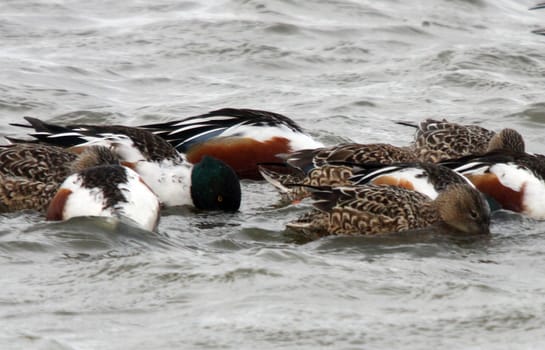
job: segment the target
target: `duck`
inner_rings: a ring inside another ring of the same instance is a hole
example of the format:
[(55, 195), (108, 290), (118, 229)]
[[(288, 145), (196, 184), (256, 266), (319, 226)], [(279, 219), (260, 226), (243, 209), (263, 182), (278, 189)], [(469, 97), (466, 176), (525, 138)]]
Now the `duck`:
[(285, 154), (280, 154), (279, 157), (287, 164), (304, 172), (307, 172), (315, 168), (328, 164), (332, 165), (342, 163), (363, 163), (390, 164), (396, 162), (418, 161), (411, 147), (402, 147), (384, 143), (372, 143), (368, 144), (354, 143), (342, 143), (342, 144), (314, 149), (306, 149)]
[(85, 148), (82, 152), (76, 153), (70, 151), (64, 148), (45, 144), (33, 143), (17, 143), (13, 144), (0, 145), (0, 174), (7, 176), (27, 178), (27, 179), (45, 182), (61, 183), (70, 174), (93, 166), (105, 164), (120, 164), (119, 158), (106, 147), (96, 146)]
[(4, 213), (28, 209), (44, 212), (61, 184), (69, 175), (93, 166), (109, 164), (118, 165), (120, 161), (108, 148), (95, 146), (88, 148), (79, 154), (75, 154), (65, 149), (51, 145), (18, 143), (0, 146), (0, 212)]
[(312, 196), (314, 209), (306, 213), (295, 221), (287, 224), (288, 228), (313, 239), (331, 235), (376, 235), (425, 229), (435, 229), (441, 232), (463, 235), (470, 235), (489, 234), (490, 210), (487, 203), (479, 192), (473, 188), (464, 184), (451, 184), (433, 200), (421, 193), (400, 187), (368, 184), (361, 186), (321, 187), (312, 188)]
[(395, 163), (391, 165), (376, 168), (376, 166), (356, 165), (350, 180), (353, 186), (364, 185), (369, 184), (395, 186), (401, 187), (419, 192), (427, 196), (431, 199), (436, 199), (441, 192), (447, 189), (447, 187), (453, 184), (457, 184), (469, 186), (475, 188), (472, 182), (464, 176), (456, 171), (440, 164), (425, 162), (414, 162), (410, 163)]
[(307, 149), (285, 154), (277, 155), (284, 161), (280, 163), (261, 163), (258, 168), (264, 179), (278, 189), (284, 201), (296, 202), (310, 195), (309, 186), (341, 186), (353, 184), (352, 177), (357, 170), (363, 167), (379, 167), (390, 164), (404, 162), (413, 162), (417, 160), (411, 149), (384, 143), (363, 144), (355, 143), (344, 143), (338, 145), (313, 149)]
[(179, 152), (185, 155), (186, 159), (192, 163), (197, 163), (206, 155), (211, 156), (224, 162), (233, 168), (241, 179), (263, 180), (262, 176), (258, 170), (258, 163), (275, 162), (279, 161), (276, 155), (288, 153), (303, 149), (311, 149), (323, 147), (323, 143), (316, 140), (306, 132), (293, 120), (281, 114), (255, 109), (224, 108), (208, 112), (208, 113), (177, 120), (140, 126), (151, 131), (168, 141)]
[(46, 214), (46, 220), (55, 221), (64, 221), (76, 217), (86, 216), (111, 217), (122, 219), (127, 219), (138, 226), (149, 231), (156, 231), (160, 214), (160, 200), (136, 172), (127, 167), (113, 164), (106, 164), (83, 169), (68, 176), (60, 185), (48, 206)]
[(477, 189), (493, 199), (504, 209), (516, 212), (537, 220), (545, 220), (545, 205), (543, 201), (545, 197), (545, 155), (522, 152), (516, 152), (504, 150), (495, 150), (480, 156), (469, 156), (453, 161), (443, 162), (447, 166), (452, 167), (471, 181)]
[(505, 149), (517, 152), (524, 152), (525, 148), (525, 144), (522, 135), (515, 130), (510, 128), (503, 129), (497, 133), (477, 125), (465, 125), (447, 121), (446, 119), (439, 120), (431, 119), (427, 119), (416, 125), (410, 123), (400, 122), (400, 124), (410, 126), (416, 128), (415, 139), (411, 146), (420, 161), (435, 162), (445, 161), (451, 159), (457, 159), (465, 156), (480, 155), (498, 149)]
[[(241, 190), (239, 178), (231, 167), (223, 162), (210, 156), (204, 156), (198, 163), (193, 164), (185, 160), (167, 141), (147, 130), (135, 127), (119, 125), (78, 125), (62, 126), (45, 122), (37, 118), (24, 117), (29, 124), (12, 124), (36, 130), (29, 134), (37, 142), (55, 145), (59, 147), (65, 147), (76, 153), (81, 151), (90, 146), (100, 145), (109, 148), (120, 160), (122, 164), (136, 171), (159, 198), (163, 206), (169, 207), (186, 205), (205, 210), (220, 210), (232, 212), (239, 210), (241, 198)], [(13, 142), (20, 142), (15, 138), (8, 138)]]

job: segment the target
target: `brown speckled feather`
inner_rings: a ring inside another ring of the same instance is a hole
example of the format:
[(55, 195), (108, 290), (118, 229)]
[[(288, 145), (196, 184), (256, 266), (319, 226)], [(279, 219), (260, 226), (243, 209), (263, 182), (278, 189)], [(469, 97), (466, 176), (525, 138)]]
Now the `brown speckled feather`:
[(451, 159), (455, 159), (470, 155), (480, 155), (490, 151), (504, 149), (519, 152), (524, 152), (525, 148), (523, 137), (516, 130), (510, 129), (504, 129), (497, 133), (486, 129), (477, 125), (465, 125), (449, 122), (444, 119), (440, 121), (431, 119), (427, 119), (419, 124), (415, 137), (414, 146), (420, 161), (438, 162)]
[(316, 200), (315, 206), (320, 212), (312, 222), (310, 229), (325, 234), (346, 234), (350, 235), (359, 234), (370, 235), (389, 232), (396, 232), (421, 227), (425, 227), (438, 220), (438, 215), (433, 209), (430, 199), (417, 192), (407, 190), (396, 187), (367, 185), (359, 187), (341, 187), (324, 190), (314, 191), (311, 196)]
[(261, 167), (260, 171), (265, 179), (279, 189), (284, 199), (293, 200), (303, 199), (309, 195), (308, 188), (291, 185), (298, 184), (316, 186), (343, 186), (351, 184), (350, 178), (353, 170), (353, 165), (341, 165), (345, 163), (356, 164), (373, 164), (377, 165), (404, 162), (416, 161), (413, 151), (408, 148), (379, 143), (373, 144), (359, 144), (351, 143), (310, 150), (303, 150), (280, 156), (285, 160), (287, 167), (294, 169), (287, 175)]
[(525, 153), (525, 143), (523, 138), (521, 134), (515, 130), (510, 128), (506, 128), (497, 133), (490, 139), (486, 152), (498, 151), (501, 150), (514, 152), (519, 153)]
[(469, 186), (457, 184), (450, 186), (434, 200), (417, 192), (393, 186), (381, 186), (371, 185), (352, 187), (324, 188), (314, 190), (312, 196), (316, 201), (314, 205), (317, 209), (302, 216), (300, 220), (288, 224), (289, 227), (315, 237), (326, 235), (370, 235), (404, 231), (426, 227), (437, 224), (445, 225), (458, 232), (475, 234), (488, 232), (489, 218), (490, 211), (482, 196), (474, 189)]
[(312, 169), (303, 180), (303, 185), (310, 186), (346, 186), (351, 184), (350, 178), (353, 172), (352, 167), (346, 166), (339, 166), (325, 165), (318, 168)]
[(98, 165), (107, 164), (118, 164), (118, 160), (109, 149), (100, 146), (88, 147), (81, 155), (74, 154), (65, 149), (54, 146), (39, 144), (27, 144), (20, 143), (0, 147), (0, 212), (11, 212), (24, 209), (31, 209), (43, 211), (55, 194), (58, 187), (68, 175), (81, 170)]
[(338, 162), (363, 163), (390, 164), (394, 162), (408, 162), (417, 160), (413, 150), (407, 147), (400, 147), (389, 144), (381, 143), (376, 143), (374, 144), (347, 144), (334, 147), (325, 158), (325, 161), (330, 164)]
[(366, 144), (348, 143), (329, 147), (310, 150), (302, 150), (281, 156), (290, 166), (300, 169), (306, 172), (315, 167), (323, 166), (325, 164), (331, 164), (347, 162), (352, 163), (366, 163), (389, 164), (396, 162), (408, 162), (417, 160), (415, 153), (411, 148), (399, 147), (384, 143)]
[(427, 119), (419, 124), (415, 137), (415, 147), (418, 153), (419, 160), (426, 161), (437, 162), (443, 160), (458, 158), (467, 155), (484, 153), (487, 149), (490, 140), (495, 133), (491, 131), (476, 125), (463, 125), (449, 122), (444, 119), (440, 121), (431, 119)]
[(64, 149), (59, 147), (37, 144), (14, 144), (0, 147), (0, 174), (9, 176), (22, 177), (31, 180), (45, 182), (58, 182), (62, 181), (69, 175), (70, 171), (67, 165), (76, 160), (78, 156)]
[(54, 182), (60, 183), (71, 173), (93, 166), (104, 164), (119, 164), (117, 157), (111, 151), (104, 147), (100, 146), (89, 147), (79, 155), (59, 147), (41, 144), (27, 144), (19, 143), (16, 144), (0, 146), (0, 174), (13, 177), (21, 177), (30, 180), (45, 182), (47, 183)]
[(0, 174), (0, 212), (11, 212), (26, 209), (31, 209), (41, 211), (45, 211), (50, 201), (54, 196), (59, 185), (58, 183), (48, 183), (17, 177), (11, 177)]
[(291, 202), (304, 199), (310, 195), (309, 186), (346, 186), (351, 184), (352, 168), (347, 166), (335, 166), (327, 164), (310, 170), (306, 175), (298, 169), (292, 169), (292, 174), (285, 174), (273, 171), (263, 166), (258, 167), (260, 172), (265, 180), (272, 184), (279, 190), (283, 200)]

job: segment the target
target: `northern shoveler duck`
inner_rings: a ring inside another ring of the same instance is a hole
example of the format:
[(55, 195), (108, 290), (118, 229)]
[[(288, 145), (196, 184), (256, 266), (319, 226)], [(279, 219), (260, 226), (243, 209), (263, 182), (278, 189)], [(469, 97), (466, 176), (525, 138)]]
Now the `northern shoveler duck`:
[(342, 186), (355, 186), (371, 184), (378, 185), (388, 185), (401, 187), (419, 192), (433, 199), (450, 184), (464, 184), (474, 187), (468, 179), (448, 167), (433, 163), (425, 162), (413, 162), (411, 163), (394, 163), (390, 165), (384, 165), (373, 163), (352, 164), (348, 163), (339, 166), (325, 165), (310, 171), (307, 176), (301, 177), (277, 174), (265, 168), (262, 169), (265, 178), (277, 188), (286, 200), (295, 201), (302, 199), (310, 195), (312, 187), (329, 186), (335, 187)]
[(358, 165), (378, 166), (395, 163), (416, 161), (414, 154), (410, 149), (382, 143), (368, 144), (361, 144), (349, 143), (323, 148), (302, 150), (279, 156), (283, 159), (284, 163), (261, 164), (259, 169), (264, 179), (276, 187), (284, 198), (290, 201), (299, 200), (309, 195), (308, 186), (344, 186), (353, 184), (351, 178)]
[(144, 125), (143, 127), (162, 137), (172, 145), (192, 163), (197, 163), (206, 155), (219, 159), (229, 165), (236, 171), (240, 178), (261, 179), (257, 167), (257, 163), (278, 162), (277, 154), (282, 154), (304, 149), (323, 148), (323, 144), (315, 140), (309, 135), (296, 123), (284, 115), (260, 110), (246, 109), (224, 108), (184, 119), (162, 123)]
[(480, 191), (493, 198), (500, 204), (502, 208), (521, 213), (535, 219), (545, 220), (545, 204), (543, 200), (545, 196), (545, 156), (520, 152), (511, 152), (503, 150), (491, 152), (482, 156), (464, 158), (445, 163), (450, 166), (458, 166), (454, 169), (467, 177), (475, 186)]
[(0, 212), (3, 213), (13, 212), (21, 210), (30, 210), (45, 211), (58, 188), (59, 183), (50, 183), (32, 180), (25, 178), (7, 176), (0, 173)]
[(452, 159), (457, 159), (465, 156), (474, 155), (479, 155), (494, 150), (505, 149), (517, 152), (523, 152), (525, 147), (523, 138), (515, 129), (504, 129), (498, 133), (484, 128), (477, 125), (464, 125), (443, 120), (438, 120), (428, 119), (417, 125), (401, 122), (400, 124), (411, 126), (417, 128), (413, 147), (420, 161), (433, 162), (437, 162)]
[(46, 123), (36, 118), (24, 117), (31, 125), (13, 124), (32, 128), (37, 131), (29, 135), (41, 142), (69, 148), (76, 152), (89, 146), (100, 145), (110, 148), (120, 159), (122, 164), (135, 170), (166, 206), (192, 205), (200, 209), (234, 211), (239, 210), (241, 194), (239, 179), (231, 167), (220, 161), (211, 157), (203, 157), (201, 161), (194, 165), (184, 160), (181, 156), (170, 144), (160, 137), (146, 130), (133, 127), (114, 125), (109, 126), (93, 125), (80, 125), (62, 126)]
[(89, 216), (128, 218), (143, 228), (153, 232), (156, 228), (159, 218), (160, 204), (159, 199), (136, 172), (124, 166), (116, 165), (102, 165), (82, 170), (67, 177), (58, 190), (49, 205), (46, 216), (47, 220), (67, 220), (74, 217)]
[(361, 164), (366, 163), (387, 164), (391, 164), (395, 162), (404, 162), (417, 161), (414, 151), (408, 147), (400, 147), (384, 143), (363, 144), (355, 143), (346, 143), (333, 146), (314, 149), (306, 149), (286, 154), (280, 155), (283, 161), (292, 167), (307, 172), (312, 169), (326, 164), (333, 165), (343, 163), (357, 163)]
[(34, 143), (15, 143), (17, 144), (0, 145), (0, 174), (6, 176), (26, 178), (26, 179), (59, 184), (69, 175), (75, 172), (94, 166), (108, 164), (119, 164), (119, 160), (108, 148), (99, 146), (89, 147), (77, 154), (60, 147), (50, 145)]
[(434, 227), (450, 232), (462, 234), (484, 234), (489, 233), (490, 212), (488, 205), (479, 192), (470, 186), (459, 184), (454, 184), (449, 186), (434, 200), (418, 192), (395, 186), (366, 185), (362, 186), (330, 188), (317, 188), (312, 191), (312, 196), (316, 201), (314, 205), (316, 209), (304, 215), (298, 220), (289, 224), (288, 227), (304, 233), (308, 237), (315, 238), (327, 235), (372, 235), (413, 230), (421, 228)]
[(58, 147), (39, 144), (15, 144), (0, 146), (0, 212), (11, 212), (26, 209), (45, 211), (61, 183), (71, 174), (93, 166), (108, 164), (119, 164), (118, 160), (106, 147), (90, 147), (78, 155)]
[(398, 163), (376, 169), (376, 166), (368, 167), (365, 164), (356, 166), (350, 179), (352, 185), (363, 185), (367, 184), (396, 186), (419, 192), (433, 199), (437, 198), (439, 194), (452, 184), (459, 184), (474, 187), (470, 181), (459, 173), (445, 166), (438, 164), (426, 162), (416, 162), (412, 163)]

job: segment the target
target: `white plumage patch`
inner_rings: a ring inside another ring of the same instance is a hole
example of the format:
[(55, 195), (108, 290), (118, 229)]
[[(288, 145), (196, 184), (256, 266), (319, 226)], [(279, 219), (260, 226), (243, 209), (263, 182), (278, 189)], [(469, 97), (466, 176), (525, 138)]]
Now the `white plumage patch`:
[(532, 172), (525, 168), (512, 163), (499, 163), (490, 167), (489, 171), (497, 176), (500, 182), (506, 187), (508, 187), (518, 192), (523, 191), (523, 213), (533, 218), (542, 220), (545, 219), (545, 182), (537, 177)]
[(191, 176), (192, 166), (187, 163), (175, 164), (167, 160), (160, 162), (137, 162), (135, 170), (141, 175), (145, 182), (160, 199), (162, 203), (166, 206), (194, 205), (191, 196)]
[(136, 146), (131, 138), (122, 134), (112, 134), (104, 133), (97, 137), (93, 137), (87, 142), (76, 147), (86, 147), (98, 145), (108, 147), (121, 159), (126, 162), (135, 164), (133, 168), (137, 173), (141, 175), (145, 182), (166, 206), (193, 205), (190, 194), (190, 186), (191, 168), (190, 164), (183, 162), (174, 162), (171, 160), (164, 160), (160, 162), (148, 161)]
[[(199, 126), (205, 125), (209, 125), (211, 121), (222, 121), (229, 120), (238, 119), (238, 118), (230, 116), (205, 116), (207, 117), (199, 118), (191, 118), (187, 120), (183, 120), (178, 122), (173, 125), (178, 126), (180, 126), (185, 125), (198, 127)], [(180, 129), (176, 129), (177, 132)]]
[(542, 220), (545, 219), (545, 183), (543, 179), (539, 178), (530, 170), (514, 163), (499, 163), (490, 165), (483, 165), (478, 167), (467, 165), (457, 169), (467, 169), (462, 171), (463, 175), (482, 175), (488, 173), (495, 175), (503, 186), (517, 192), (523, 192), (522, 203), (523, 209), (522, 213), (536, 219)]
[(519, 166), (513, 163), (482, 164), (477, 163), (469, 163), (456, 169), (464, 175), (484, 175), (488, 173), (495, 175), (503, 186), (507, 187), (517, 192), (521, 191), (522, 188), (525, 183), (539, 180), (527, 169)]
[(425, 171), (419, 168), (404, 168), (394, 171), (386, 172), (380, 176), (388, 176), (393, 178), (400, 182), (404, 181), (409, 182), (412, 184), (414, 190), (419, 192), (431, 198), (431, 199), (435, 199), (438, 195), (438, 193), (431, 182)]
[[(184, 141), (179, 144), (184, 144), (189, 143), (194, 140), (209, 134), (214, 134), (212, 133), (225, 129), (223, 128), (216, 128), (214, 129), (210, 129), (194, 135), (183, 140)], [(201, 126), (205, 126), (203, 125), (197, 125), (195, 126), (190, 126), (176, 130), (176, 132), (180, 132), (192, 129)]]
[(303, 149), (313, 149), (325, 146), (321, 143), (316, 141), (307, 135), (293, 130), (285, 125), (270, 126), (262, 127), (264, 126), (242, 125), (227, 129), (221, 136), (237, 136), (250, 138), (262, 142), (269, 140), (275, 137), (280, 138), (284, 138), (288, 140), (292, 151)]
[(73, 217), (84, 216), (121, 217), (127, 218), (136, 223), (143, 228), (151, 231), (154, 230), (158, 221), (159, 213), (160, 203), (157, 197), (146, 184), (142, 182), (140, 176), (129, 168), (123, 167), (127, 175), (127, 182), (119, 185), (119, 187), (125, 197), (126, 202), (118, 202), (113, 205), (108, 207), (106, 202), (105, 193), (99, 188), (89, 188), (83, 186), (83, 181), (79, 173), (69, 176), (63, 183), (59, 189), (68, 189), (71, 193), (66, 200), (63, 210), (63, 221)]
[(504, 163), (498, 163), (500, 164), (495, 164), (489, 167), (488, 171), (491, 173), (496, 175), (501, 183), (505, 186), (510, 188), (515, 191), (520, 192), (525, 183), (530, 183), (537, 180), (534, 175), (525, 168), (522, 168), (512, 163), (502, 164)]
[(118, 157), (124, 161), (133, 163), (144, 160), (146, 159), (141, 152), (136, 146), (131, 138), (126, 135), (120, 134), (111, 134), (105, 133), (98, 136), (86, 137), (87, 142), (80, 144), (74, 147), (103, 146), (112, 150)]
[(128, 182), (119, 186), (127, 201), (120, 204), (116, 209), (118, 214), (128, 218), (136, 222), (141, 226), (151, 231), (154, 230), (158, 222), (160, 206), (160, 202), (158, 198), (146, 184), (142, 180), (140, 176), (135, 172), (128, 168), (126, 168)]
[[(280, 124), (273, 126), (249, 125), (242, 122), (225, 128), (221, 127), (209, 129), (194, 135), (183, 140), (180, 145), (191, 142), (192, 140), (200, 138), (208, 134), (212, 134), (222, 131), (216, 137), (233, 137), (250, 138), (260, 142), (265, 142), (275, 137), (288, 139), (292, 150), (309, 149), (323, 147), (323, 144), (314, 140), (309, 136), (303, 133), (296, 131), (285, 125)], [(198, 118), (187, 122), (189, 124), (179, 123), (179, 127), (168, 134), (174, 134), (193, 129), (197, 129), (207, 125), (204, 121), (208, 121), (213, 118), (216, 120), (224, 120), (233, 119), (230, 117), (211, 117), (203, 120), (202, 124), (198, 124)]]
[(89, 188), (83, 187), (81, 178), (78, 173), (68, 177), (61, 186), (60, 189), (69, 189), (71, 192), (66, 201), (63, 210), (63, 219), (66, 220), (73, 217), (84, 216), (113, 216), (113, 212), (112, 208), (105, 209), (105, 202), (103, 194), (101, 190), (97, 188)]

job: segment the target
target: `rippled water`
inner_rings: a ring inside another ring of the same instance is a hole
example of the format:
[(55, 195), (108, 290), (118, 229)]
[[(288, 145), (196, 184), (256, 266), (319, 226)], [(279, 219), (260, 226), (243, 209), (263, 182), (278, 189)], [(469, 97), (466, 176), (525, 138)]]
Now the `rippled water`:
[[(283, 225), (309, 208), (309, 202), (295, 207), (280, 207), (274, 189), (260, 182), (243, 182), (243, 205), (237, 214), (207, 213), (180, 208), (163, 213), (157, 236), (114, 222), (81, 219), (63, 223), (47, 223), (33, 211), (0, 216), (0, 349), (216, 349), (313, 349), (320, 347), (339, 349), (539, 349), (545, 347), (545, 224), (505, 212), (494, 214), (491, 237), (471, 240), (440, 237), (327, 238), (301, 245)], [(545, 37), (530, 33), (545, 24), (545, 12), (527, 10), (533, 3), (512, 0), (330, 1), (259, 0), (90, 2), (81, 0), (29, 1), (12, 0), (0, 2), (0, 133), (14, 136), (22, 131), (8, 125), (29, 115), (57, 122), (81, 122), (139, 124), (176, 119), (227, 106), (265, 109), (289, 115), (327, 145), (342, 141), (408, 143), (413, 131), (392, 122), (398, 120), (418, 121), (426, 117), (444, 117), (454, 121), (480, 124), (488, 128), (515, 127), (526, 137), (529, 150), (545, 154)]]

